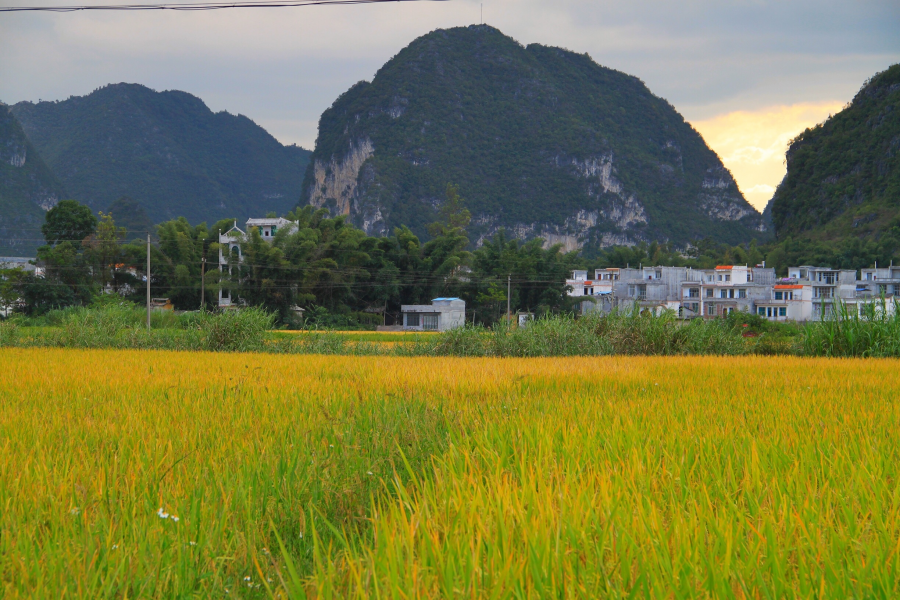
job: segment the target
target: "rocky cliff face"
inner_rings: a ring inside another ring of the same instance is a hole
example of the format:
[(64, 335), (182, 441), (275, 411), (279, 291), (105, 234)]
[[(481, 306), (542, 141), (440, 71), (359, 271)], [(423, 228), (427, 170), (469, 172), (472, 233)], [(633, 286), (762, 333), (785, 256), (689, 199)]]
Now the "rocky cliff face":
[(447, 182), (457, 184), (474, 218), (470, 230), (476, 243), (503, 227), (522, 238), (538, 236), (569, 249), (603, 247), (656, 239), (684, 244), (707, 236), (730, 244), (765, 237), (768, 232), (761, 215), (744, 200), (729, 172), (701, 138), (667, 102), (652, 95), (638, 79), (597, 65), (588, 56), (536, 45), (525, 48), (487, 25), (435, 31), (415, 41), (385, 65), (371, 83), (361, 82), (347, 91), (322, 116), (315, 150), (304, 182), (302, 202), (343, 214), (371, 234), (382, 234), (403, 223), (421, 235), (439, 208)]
[(57, 204), (63, 197), (63, 188), (47, 167), (34, 147), (27, 138), (21, 126), (5, 105), (0, 104), (0, 255), (18, 255), (31, 256), (41, 241), (40, 227), (43, 223), (45, 212)]

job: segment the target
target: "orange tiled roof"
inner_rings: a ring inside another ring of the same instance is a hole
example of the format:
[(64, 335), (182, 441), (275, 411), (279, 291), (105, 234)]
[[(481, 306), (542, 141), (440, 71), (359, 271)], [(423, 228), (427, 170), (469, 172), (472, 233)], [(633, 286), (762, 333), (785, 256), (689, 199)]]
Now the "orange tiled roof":
[(734, 267), (731, 265), (719, 265), (721, 266), (716, 266), (716, 270), (730, 270)]
[(776, 285), (775, 284), (774, 289), (778, 290), (791, 289), (791, 290), (796, 289), (801, 289), (805, 286), (801, 285)]

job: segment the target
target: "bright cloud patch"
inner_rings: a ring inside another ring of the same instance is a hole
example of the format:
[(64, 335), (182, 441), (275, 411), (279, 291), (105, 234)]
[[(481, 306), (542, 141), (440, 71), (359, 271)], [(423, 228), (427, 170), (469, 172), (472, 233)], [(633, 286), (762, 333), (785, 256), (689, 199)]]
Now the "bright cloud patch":
[(709, 146), (719, 154), (725, 164), (731, 171), (748, 201), (760, 210), (764, 208), (785, 173), (784, 155), (790, 140), (806, 128), (823, 121), (830, 115), (841, 110), (842, 104), (838, 102), (812, 103), (769, 107), (754, 111), (738, 111), (691, 123), (703, 136)]

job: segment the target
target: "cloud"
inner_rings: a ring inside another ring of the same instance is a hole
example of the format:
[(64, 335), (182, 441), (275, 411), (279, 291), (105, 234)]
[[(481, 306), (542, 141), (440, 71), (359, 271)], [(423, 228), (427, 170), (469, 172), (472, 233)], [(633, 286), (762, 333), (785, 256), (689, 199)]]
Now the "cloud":
[(691, 123), (703, 136), (709, 146), (718, 153), (723, 162), (731, 171), (748, 201), (759, 209), (763, 209), (787, 171), (784, 162), (785, 153), (791, 139), (808, 127), (815, 125), (843, 108), (843, 103), (838, 101), (763, 107), (752, 111), (734, 111), (703, 120), (696, 120)]
[[(243, 113), (257, 121), (283, 142), (313, 145), (319, 116), (342, 92), (361, 79), (371, 79), (379, 67), (417, 37), (435, 29), (479, 23), (481, 0), (452, 1), (279, 9), (240, 9), (192, 13), (163, 11), (6, 14), (0, 19), (0, 98), (6, 102), (63, 98), (87, 93), (103, 85), (122, 81), (142, 83), (156, 89), (180, 89), (200, 96), (212, 109)], [(895, 0), (791, 0), (736, 0), (728, 3), (715, 0), (621, 2), (610, 0), (489, 0), (484, 3), (485, 21), (524, 44), (541, 43), (589, 53), (598, 63), (641, 77), (655, 94), (667, 99), (692, 122), (736, 111), (755, 111), (767, 106), (815, 103), (827, 98), (848, 101), (866, 78), (900, 59), (900, 4)], [(30, 0), (47, 4), (68, 4), (71, 0)], [(23, 0), (0, 0), (1, 5), (21, 4)], [(757, 144), (762, 161), (768, 145)]]

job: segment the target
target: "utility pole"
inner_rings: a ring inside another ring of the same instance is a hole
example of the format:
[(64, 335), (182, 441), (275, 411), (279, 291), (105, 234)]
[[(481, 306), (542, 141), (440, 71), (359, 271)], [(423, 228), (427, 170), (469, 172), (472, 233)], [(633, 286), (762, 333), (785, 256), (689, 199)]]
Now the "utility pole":
[(146, 281), (146, 299), (147, 321), (147, 329), (150, 330), (151, 326), (151, 311), (150, 304), (151, 300), (150, 279), (150, 235), (148, 232), (147, 241), (147, 250)]
[(507, 323), (509, 326), (511, 316), (510, 309), (510, 301), (511, 279), (511, 275), (508, 275), (508, 280), (507, 303)]
[(206, 258), (205, 253), (202, 258), (201, 267), (201, 306), (203, 311), (205, 311), (205, 270)]

